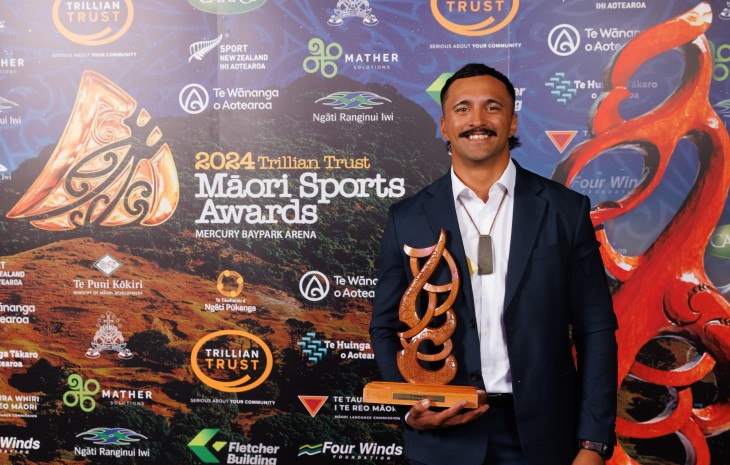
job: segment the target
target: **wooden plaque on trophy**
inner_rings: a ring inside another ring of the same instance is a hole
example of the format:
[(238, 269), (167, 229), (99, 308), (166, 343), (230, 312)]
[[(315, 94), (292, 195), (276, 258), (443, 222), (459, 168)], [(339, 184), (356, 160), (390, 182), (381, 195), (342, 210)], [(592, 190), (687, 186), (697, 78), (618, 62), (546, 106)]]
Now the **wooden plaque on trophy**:
[[(402, 296), (399, 308), (399, 319), (410, 328), (398, 333), (403, 349), (397, 353), (398, 368), (407, 383), (389, 382), (371, 382), (366, 385), (363, 392), (363, 401), (369, 403), (412, 405), (423, 399), (429, 399), (432, 407), (449, 407), (465, 399), (467, 408), (475, 408), (486, 403), (486, 392), (471, 386), (460, 386), (450, 385), (457, 371), (457, 362), (452, 353), (453, 344), (451, 338), (457, 325), (455, 313), (452, 306), (458, 294), (460, 281), (457, 268), (452, 256), (445, 247), (446, 239), (445, 232), (442, 228), (437, 244), (417, 250), (404, 244), (404, 251), (410, 258), (410, 267), (414, 278)], [(427, 282), (443, 258), (451, 271), (451, 282), (439, 286)], [(419, 296), (422, 292), (426, 293), (427, 306), (420, 317), (417, 306)], [(427, 341), (440, 350), (436, 353), (426, 353), (419, 350), (420, 345)], [(440, 367), (435, 369), (426, 368), (419, 362), (440, 362)], [(437, 316), (443, 323), (436, 327), (430, 326)], [(419, 268), (419, 259), (426, 259), (424, 265)], [(439, 294), (447, 295), (439, 304)]]

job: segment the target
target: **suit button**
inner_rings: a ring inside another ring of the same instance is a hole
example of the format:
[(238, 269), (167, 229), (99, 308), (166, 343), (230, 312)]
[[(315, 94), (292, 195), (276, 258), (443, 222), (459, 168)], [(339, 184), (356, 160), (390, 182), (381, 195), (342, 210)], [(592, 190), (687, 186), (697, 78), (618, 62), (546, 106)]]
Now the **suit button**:
[(471, 374), (471, 378), (473, 381), (477, 381), (479, 380), (479, 376), (478, 373), (475, 372)]

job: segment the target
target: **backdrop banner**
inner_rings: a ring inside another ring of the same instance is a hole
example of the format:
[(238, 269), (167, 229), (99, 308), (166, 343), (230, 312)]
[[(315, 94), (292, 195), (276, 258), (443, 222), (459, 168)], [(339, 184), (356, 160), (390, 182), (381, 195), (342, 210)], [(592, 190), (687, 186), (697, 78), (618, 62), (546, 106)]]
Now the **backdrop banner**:
[(619, 322), (618, 446), (610, 464), (730, 464), (730, 137), (730, 2), (685, 0), (604, 1), (588, 0), (316, 0), (5, 0), (0, 7), (0, 462), (18, 464), (407, 464), (399, 416), (392, 405), (362, 402), (363, 385), (380, 379), (368, 334), (380, 239), (389, 205), (414, 193), (449, 170), (450, 160), (439, 130), (441, 86), (452, 73), (466, 63), (482, 62), (505, 72), (516, 87), (521, 146), (512, 155), (522, 166), (588, 195)]

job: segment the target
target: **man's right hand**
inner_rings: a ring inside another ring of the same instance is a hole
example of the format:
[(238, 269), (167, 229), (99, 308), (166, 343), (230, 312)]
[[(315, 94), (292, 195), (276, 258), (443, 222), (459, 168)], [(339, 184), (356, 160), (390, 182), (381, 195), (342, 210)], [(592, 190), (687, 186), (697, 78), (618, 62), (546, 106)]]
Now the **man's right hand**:
[(406, 421), (409, 426), (416, 430), (423, 430), (443, 428), (462, 424), (470, 422), (481, 416), (488, 410), (489, 406), (484, 405), (474, 409), (463, 410), (467, 401), (462, 401), (447, 409), (442, 411), (433, 411), (429, 409), (430, 403), (428, 399), (424, 399), (412, 406), (410, 410)]

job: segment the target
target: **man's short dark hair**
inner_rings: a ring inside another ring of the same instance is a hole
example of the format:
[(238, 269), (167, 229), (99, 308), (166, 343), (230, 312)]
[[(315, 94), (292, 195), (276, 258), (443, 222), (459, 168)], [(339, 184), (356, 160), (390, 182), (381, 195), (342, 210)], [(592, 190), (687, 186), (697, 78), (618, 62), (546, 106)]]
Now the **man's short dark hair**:
[[(493, 77), (497, 79), (504, 84), (512, 100), (512, 109), (515, 109), (516, 92), (514, 86), (508, 78), (504, 74), (492, 67), (479, 63), (469, 63), (458, 70), (447, 80), (441, 90), (440, 95), (441, 104), (443, 113), (443, 106), (448, 94), (448, 90), (455, 80), (485, 75)], [(509, 137), (509, 148), (512, 149), (519, 147), (521, 144), (519, 140), (516, 136)]]

